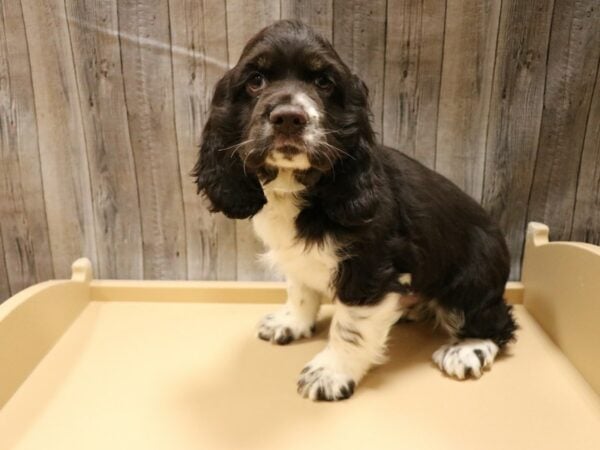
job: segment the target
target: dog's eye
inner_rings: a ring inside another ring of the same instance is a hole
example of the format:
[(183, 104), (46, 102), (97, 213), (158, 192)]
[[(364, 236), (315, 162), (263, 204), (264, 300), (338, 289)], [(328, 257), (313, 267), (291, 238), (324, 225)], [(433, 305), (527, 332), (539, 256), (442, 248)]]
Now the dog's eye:
[(252, 74), (246, 83), (246, 88), (248, 92), (252, 95), (256, 94), (266, 86), (266, 78), (260, 72), (256, 72)]
[(333, 81), (328, 77), (324, 75), (320, 75), (315, 78), (314, 82), (316, 86), (320, 89), (325, 90), (330, 90), (333, 86)]

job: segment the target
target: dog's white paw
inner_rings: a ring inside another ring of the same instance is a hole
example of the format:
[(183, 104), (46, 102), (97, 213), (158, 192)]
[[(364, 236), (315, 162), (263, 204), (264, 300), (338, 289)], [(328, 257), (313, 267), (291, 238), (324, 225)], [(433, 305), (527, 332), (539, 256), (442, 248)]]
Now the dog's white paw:
[(478, 378), (483, 374), (483, 370), (491, 366), (498, 352), (498, 347), (492, 340), (472, 339), (467, 339), (456, 343), (444, 345), (432, 354), (432, 358), (435, 364), (445, 373), (450, 376), (460, 379), (464, 379), (470, 377)]
[(297, 385), (298, 393), (304, 397), (316, 401), (336, 401), (349, 398), (353, 394), (356, 382), (340, 365), (327, 348), (310, 361), (301, 372)]
[(314, 323), (305, 322), (294, 315), (285, 307), (280, 310), (265, 316), (261, 319), (258, 325), (258, 337), (263, 340), (268, 341), (280, 345), (285, 345), (295, 340), (305, 337), (311, 337), (315, 330)]

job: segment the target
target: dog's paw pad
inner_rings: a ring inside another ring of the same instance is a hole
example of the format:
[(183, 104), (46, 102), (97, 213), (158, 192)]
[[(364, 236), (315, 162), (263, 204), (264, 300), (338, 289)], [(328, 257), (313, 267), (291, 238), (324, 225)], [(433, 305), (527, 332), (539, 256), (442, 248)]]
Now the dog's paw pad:
[(326, 366), (313, 365), (309, 364), (301, 371), (297, 384), (297, 389), (299, 394), (304, 397), (316, 401), (337, 401), (347, 399), (353, 395), (356, 383), (350, 376), (343, 372)]
[(305, 323), (294, 316), (285, 308), (275, 313), (268, 314), (262, 318), (258, 325), (258, 329), (257, 334), (260, 339), (280, 345), (286, 345), (295, 340), (305, 337), (311, 337), (315, 330), (314, 324), (310, 323)]
[(468, 339), (454, 344), (448, 344), (441, 347), (433, 354), (432, 358), (434, 362), (442, 371), (448, 375), (459, 379), (463, 379), (471, 377), (478, 378), (483, 374), (483, 371), (491, 366), (498, 352), (498, 346), (490, 340), (474, 339)]

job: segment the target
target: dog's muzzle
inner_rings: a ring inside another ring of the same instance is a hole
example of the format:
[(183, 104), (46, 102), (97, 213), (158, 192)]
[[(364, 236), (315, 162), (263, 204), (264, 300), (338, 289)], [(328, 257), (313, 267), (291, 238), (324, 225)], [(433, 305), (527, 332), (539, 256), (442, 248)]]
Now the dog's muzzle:
[(309, 168), (310, 164), (307, 153), (306, 130), (310, 119), (303, 106), (294, 104), (281, 104), (272, 109), (268, 117), (271, 126), (273, 138), (273, 145), (267, 157), (266, 162), (277, 167), (303, 170)]

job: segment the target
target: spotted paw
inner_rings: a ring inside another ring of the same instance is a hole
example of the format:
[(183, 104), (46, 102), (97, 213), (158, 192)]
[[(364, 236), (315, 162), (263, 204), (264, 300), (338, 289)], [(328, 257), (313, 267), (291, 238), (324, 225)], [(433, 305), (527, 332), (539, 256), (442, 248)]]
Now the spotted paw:
[(314, 323), (307, 323), (294, 316), (288, 309), (284, 308), (274, 313), (268, 314), (261, 319), (258, 325), (258, 337), (263, 340), (268, 341), (280, 345), (285, 345), (295, 340), (305, 337), (311, 337), (315, 330)]
[(351, 376), (346, 373), (330, 361), (326, 361), (325, 358), (320, 358), (318, 354), (301, 372), (297, 384), (297, 389), (299, 394), (304, 397), (316, 401), (335, 401), (347, 399), (353, 394), (356, 383)]
[(435, 364), (445, 373), (450, 376), (460, 379), (464, 379), (470, 377), (479, 378), (483, 373), (484, 369), (490, 368), (498, 352), (498, 346), (490, 340), (474, 339), (467, 339), (457, 343), (444, 345), (432, 354), (432, 358)]

